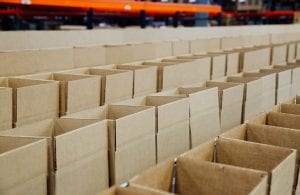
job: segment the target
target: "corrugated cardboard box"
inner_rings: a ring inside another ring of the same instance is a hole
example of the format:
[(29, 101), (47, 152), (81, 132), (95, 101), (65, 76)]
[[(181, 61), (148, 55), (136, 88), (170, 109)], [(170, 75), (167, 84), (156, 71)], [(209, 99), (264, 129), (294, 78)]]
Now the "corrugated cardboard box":
[(101, 195), (170, 195), (170, 193), (165, 192), (158, 190), (134, 184), (127, 184), (130, 186), (122, 187), (118, 187), (114, 186), (107, 190), (99, 194)]
[(195, 86), (187, 87), (181, 87), (177, 89), (166, 91), (152, 95), (161, 96), (188, 97), (189, 101), (190, 125), (190, 140), (192, 148), (209, 140), (215, 137), (220, 134), (220, 121), (219, 112), (218, 91), (216, 87), (211, 85), (207, 81), (207, 83), (200, 84)]
[(280, 44), (276, 45), (272, 45), (272, 50), (271, 61), (271, 65), (285, 65), (287, 64), (288, 50), (288, 45), (286, 44)]
[(110, 184), (121, 184), (140, 172), (156, 164), (155, 135), (155, 109), (151, 107), (139, 106), (128, 106), (110, 105), (79, 112), (65, 117), (68, 118), (91, 119), (101, 120), (108, 119), (109, 135), (109, 156)]
[[(146, 95), (157, 92), (158, 73), (157, 75), (158, 68), (154, 66), (136, 65), (129, 65), (122, 64), (124, 65), (111, 65), (103, 66), (102, 68), (115, 69), (124, 70), (128, 70), (133, 71), (133, 97), (136, 97)], [(99, 68), (101, 68), (102, 67), (100, 65)]]
[(97, 120), (63, 119), (58, 119), (56, 120), (47, 120), (13, 129), (4, 131), (1, 132), (1, 135), (10, 136), (38, 138), (46, 138), (48, 143), (48, 161), (49, 193), (55, 195), (64, 194), (62, 195), (73, 194), (94, 194), (108, 188), (108, 150), (107, 121), (96, 122)]
[(20, 78), (36, 79), (41, 80), (52, 80), (60, 82), (60, 116), (62, 116), (83, 110), (95, 107), (100, 106), (101, 94), (101, 79), (99, 76), (81, 75), (70, 74), (58, 73), (42, 73), (38, 74), (21, 76)]
[(227, 165), (215, 164), (202, 161), (196, 161), (188, 158), (180, 157), (176, 160), (176, 164), (170, 160), (164, 162), (148, 170), (132, 179), (131, 183), (137, 184), (171, 193), (191, 195), (198, 194), (211, 194), (215, 195), (220, 194), (229, 195), (252, 194), (250, 195), (259, 194), (260, 195), (267, 194), (267, 174), (264, 172), (230, 166)]
[(24, 194), (37, 195), (47, 195), (47, 144), (46, 140), (40, 139), (23, 138), (5, 137), (0, 136), (0, 173), (1, 171), (0, 180), (0, 194), (5, 195), (20, 195)]
[(188, 56), (190, 55), (184, 56), (179, 56), (176, 58), (181, 59), (200, 59), (204, 57), (209, 57), (211, 60), (211, 79), (215, 79), (217, 78), (224, 77), (226, 73), (226, 55), (224, 54), (218, 54), (211, 53), (207, 54), (195, 54)]
[(0, 78), (0, 85), (3, 87), (7, 87), (12, 88), (13, 96), (13, 125), (17, 126), (49, 118), (54, 118), (58, 117), (59, 113), (59, 83), (54, 81), (46, 81), (30, 79), (12, 78)]
[(293, 190), (296, 162), (296, 150), (285, 148), (261, 144), (242, 141), (238, 140), (222, 138), (219, 138), (215, 141), (211, 141), (201, 145), (182, 155), (183, 157), (192, 159), (195, 162), (202, 161), (206, 161), (246, 168), (258, 170), (267, 172), (269, 176), (268, 182), (270, 187), (268, 192), (271, 194), (291, 194)]
[[(13, 120), (12, 118), (13, 114), (12, 96), (12, 89), (7, 87), (0, 87), (0, 126), (0, 130), (3, 130), (12, 128)], [(0, 80), (0, 86), (2, 85), (1, 82), (1, 77)]]
[(234, 83), (226, 82), (220, 82), (210, 81), (206, 84), (211, 87), (218, 87), (219, 96), (220, 116), (221, 132), (223, 132), (230, 129), (235, 126), (241, 124), (242, 116), (243, 101), (244, 93), (244, 88), (243, 84)]
[(73, 56), (74, 66), (75, 68), (92, 66), (96, 66), (103, 65), (106, 63), (105, 56), (105, 50), (104, 46), (100, 45), (87, 45), (83, 46), (77, 46), (73, 48)]
[(71, 74), (81, 74), (96, 75), (101, 76), (101, 105), (102, 105), (122, 100), (132, 98), (133, 86), (133, 73), (132, 71), (124, 70), (119, 70), (96, 68), (81, 68), (79, 69), (74, 69), (66, 71), (64, 71), (64, 73)]
[(172, 55), (175, 56), (186, 54), (189, 54), (190, 52), (190, 41), (188, 40), (175, 40), (177, 41), (172, 41)]
[(129, 44), (119, 44), (112, 45), (104, 45), (105, 51), (105, 57), (106, 63), (104, 64), (118, 64), (125, 63), (133, 61), (133, 49), (131, 45)]
[(206, 38), (201, 39), (196, 39), (190, 40), (190, 53), (192, 54), (202, 52), (209, 52), (213, 51), (220, 50), (221, 44), (221, 39), (219, 38)]
[[(153, 50), (154, 48), (153, 55), (147, 55), (149, 56), (148, 59), (162, 58), (163, 57), (172, 56), (173, 54), (173, 50), (172, 52), (173, 46), (173, 45), (172, 41), (159, 41), (155, 42), (151, 42), (153, 48)], [(138, 54), (142, 51), (145, 52), (142, 50), (141, 50), (137, 52)]]
[(158, 68), (158, 91), (176, 88), (181, 86), (186, 85), (197, 83), (201, 83), (202, 82), (210, 79), (210, 58), (202, 58), (200, 59), (190, 60), (170, 59), (158, 60), (146, 62), (141, 62), (142, 65), (157, 66)]
[(231, 138), (236, 139), (259, 143), (278, 146), (283, 147), (297, 149), (297, 165), (294, 186), (295, 190), (297, 187), (297, 176), (300, 175), (299, 171), (300, 157), (300, 141), (299, 143), (300, 135), (300, 131), (293, 129), (283, 128), (279, 127), (248, 123), (237, 127), (221, 135), (223, 137)]
[(169, 96), (148, 96), (144, 97), (141, 97), (121, 102), (115, 104), (122, 105), (135, 105), (150, 106), (154, 106), (156, 111), (156, 115), (157, 151), (157, 161), (160, 162), (166, 159), (171, 157), (175, 157), (180, 154), (186, 151), (190, 148), (189, 125), (189, 100), (188, 98)]

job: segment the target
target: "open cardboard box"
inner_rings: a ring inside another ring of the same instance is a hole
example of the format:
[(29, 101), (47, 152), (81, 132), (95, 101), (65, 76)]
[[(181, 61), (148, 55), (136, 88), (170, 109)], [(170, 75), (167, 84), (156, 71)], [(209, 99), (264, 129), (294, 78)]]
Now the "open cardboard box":
[[(0, 131), (3, 130), (12, 128), (13, 120), (12, 118), (13, 116), (12, 91), (12, 89), (7, 87), (0, 87), (0, 126)], [(1, 79), (0, 82), (1, 84)]]
[(74, 66), (75, 68), (84, 67), (96, 66), (103, 65), (106, 63), (105, 56), (105, 47), (102, 45), (85, 45), (83, 46), (77, 46), (73, 48), (73, 56)]
[(189, 99), (184, 97), (164, 96), (147, 96), (145, 97), (141, 97), (116, 103), (118, 105), (130, 105), (151, 106), (155, 107), (156, 114), (157, 152), (157, 161), (160, 162), (166, 159), (171, 157), (175, 157), (182, 153), (186, 151), (190, 148), (189, 121)]
[(176, 88), (181, 86), (186, 85), (197, 83), (201, 83), (202, 82), (210, 79), (210, 58), (205, 58), (190, 60), (182, 60), (171, 58), (167, 59), (161, 59), (145, 62), (138, 63), (142, 65), (154, 66), (158, 66), (158, 91)]
[[(107, 125), (107, 121), (88, 120), (72, 119), (59, 119), (55, 120), (50, 119), (34, 123), (17, 128), (4, 131), (1, 132), (1, 136), (21, 137), (32, 138), (43, 138), (47, 139), (48, 149), (48, 172), (49, 182), (48, 189), (49, 194), (57, 195), (64, 194), (90, 194), (99, 192), (105, 189), (109, 186), (108, 173), (108, 146)], [(27, 168), (32, 166), (23, 166)], [(44, 155), (46, 159), (46, 151)]]
[(0, 180), (0, 194), (5, 195), (21, 194), (40, 195), (47, 195), (47, 144), (46, 140), (42, 139), (21, 138), (9, 137), (0, 136), (0, 173), (1, 171)]
[(128, 184), (128, 186), (122, 187), (124, 186), (120, 187), (114, 186), (107, 190), (99, 194), (101, 195), (172, 195), (169, 193), (158, 190), (134, 184)]
[(272, 49), (271, 60), (271, 65), (285, 65), (287, 64), (288, 50), (288, 44), (273, 44), (275, 45), (271, 45)]
[(201, 145), (182, 155), (182, 157), (191, 159), (195, 162), (203, 161), (214, 162), (218, 164), (225, 164), (240, 167), (263, 171), (268, 173), (269, 194), (292, 194), (294, 181), (296, 162), (296, 150), (274, 146), (267, 145), (224, 138), (219, 138), (214, 141), (211, 141)]
[(217, 54), (225, 54), (226, 56), (226, 71), (225, 75), (228, 76), (238, 73), (239, 73), (240, 68), (239, 65), (240, 61), (239, 52), (233, 51), (215, 51), (210, 53)]
[(133, 88), (133, 73), (132, 71), (122, 70), (104, 69), (100, 68), (81, 68), (77, 69), (74, 69), (65, 71), (62, 73), (73, 74), (80, 74), (97, 75), (101, 77), (101, 105), (132, 98)]
[(157, 75), (158, 68), (154, 66), (136, 65), (132, 65), (126, 64), (128, 65), (122, 64), (124, 65), (114, 65), (100, 66), (97, 68), (104, 68), (122, 70), (126, 70), (133, 71), (133, 97), (136, 97), (146, 95), (157, 92), (158, 74)]
[(300, 160), (300, 131), (293, 129), (284, 128), (280, 127), (270, 126), (258, 124), (254, 124), (248, 123), (249, 124), (244, 124), (233, 129), (221, 135), (221, 137), (236, 139), (265, 144), (283, 147), (295, 149), (297, 150), (297, 166), (295, 174), (294, 190), (295, 189), (299, 188), (300, 182), (297, 183), (297, 179), (300, 178), (299, 168)]
[(242, 114), (242, 122), (248, 119), (257, 115), (261, 112), (262, 112), (262, 79), (258, 77), (252, 77), (232, 76), (222, 78), (214, 80), (220, 82), (240, 83), (244, 85), (243, 109)]
[(188, 87), (181, 87), (177, 89), (165, 91), (152, 95), (155, 96), (167, 96), (184, 97), (188, 97), (189, 101), (190, 131), (190, 136), (191, 148), (203, 143), (215, 137), (220, 134), (220, 121), (219, 112), (218, 91), (216, 87), (210, 86), (208, 82), (202, 84), (194, 86)]
[(110, 184), (121, 184), (140, 172), (156, 164), (155, 134), (155, 109), (151, 107), (141, 106), (129, 106), (108, 105), (83, 111), (66, 116), (63, 118), (69, 118), (101, 120), (108, 119), (109, 156)]
[(188, 55), (178, 56), (177, 59), (183, 59), (181, 60), (187, 59), (185, 60), (192, 59), (200, 59), (205, 57), (209, 57), (211, 60), (211, 79), (220, 78), (220, 77), (224, 77), (226, 73), (226, 54), (204, 53), (202, 54), (198, 54)]
[(54, 81), (58, 81), (60, 85), (60, 116), (62, 116), (83, 110), (95, 107), (100, 106), (101, 92), (101, 78), (96, 76), (84, 75), (69, 74), (61, 73), (38, 73), (40, 74), (27, 75), (19, 77), (21, 78), (34, 79), (39, 80)]
[(156, 189), (174, 194), (182, 194), (186, 195), (203, 194), (203, 195), (210, 194), (215, 195), (219, 194), (230, 195), (239, 195), (243, 194), (260, 195), (267, 194), (267, 175), (265, 172), (253, 170), (231, 166), (211, 163), (203, 161), (195, 161), (189, 158), (180, 157), (176, 160), (176, 164), (171, 160), (165, 161), (133, 178), (130, 182), (134, 184), (146, 186), (147, 187)]
[(10, 78), (0, 78), (0, 87), (12, 88), (12, 99), (13, 105), (12, 109), (13, 117), (13, 125), (18, 126), (49, 118), (57, 118), (59, 114), (59, 83), (54, 81), (45, 81), (32, 79)]

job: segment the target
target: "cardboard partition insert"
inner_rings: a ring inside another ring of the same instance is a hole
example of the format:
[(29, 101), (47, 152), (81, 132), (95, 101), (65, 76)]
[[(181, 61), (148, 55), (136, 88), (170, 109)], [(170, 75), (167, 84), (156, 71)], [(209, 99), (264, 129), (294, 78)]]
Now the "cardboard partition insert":
[[(176, 161), (168, 160), (148, 170), (133, 178), (130, 182), (138, 185), (142, 185), (147, 187), (156, 189), (174, 194), (185, 194), (189, 195), (196, 194), (240, 194), (267, 194), (267, 175), (265, 172), (253, 170), (231, 166), (211, 163), (203, 161), (195, 161), (189, 158), (179, 157)], [(230, 185), (234, 183), (234, 186)]]
[(42, 138), (47, 139), (48, 147), (48, 163), (49, 193), (57, 195), (64, 194), (83, 194), (96, 193), (107, 188), (108, 186), (108, 146), (107, 125), (107, 121), (88, 120), (72, 119), (60, 119), (54, 120), (50, 119), (9, 130), (2, 131), (0, 135), (19, 137)]
[(109, 139), (110, 184), (121, 184), (140, 172), (156, 164), (155, 131), (155, 108), (144, 106), (130, 106), (108, 105), (72, 114), (65, 117), (66, 118), (91, 119), (101, 120), (108, 119)]
[(105, 50), (104, 46), (100, 45), (87, 45), (85, 46), (77, 46), (73, 48), (73, 55), (74, 67), (77, 68), (82, 67), (86, 67), (95, 66), (104, 65), (106, 61), (105, 56)]
[(241, 72), (246, 71), (250, 71), (258, 69), (265, 66), (269, 66), (271, 62), (270, 63), (271, 55), (271, 48), (269, 47), (263, 47), (259, 48), (253, 48), (247, 49), (243, 51), (242, 49), (240, 52), (240, 64)]
[(217, 54), (225, 54), (226, 56), (226, 76), (230, 76), (230, 75), (238, 73), (240, 69), (239, 65), (240, 61), (239, 52), (231, 51), (215, 51), (217, 52), (212, 52), (210, 53)]
[(54, 81), (45, 81), (32, 79), (10, 78), (0, 78), (0, 87), (12, 88), (13, 116), (13, 125), (18, 126), (49, 118), (54, 118), (58, 117), (59, 113), (59, 83)]
[(125, 184), (129, 186), (122, 187), (119, 187), (114, 186), (107, 190), (99, 194), (101, 195), (172, 195), (169, 193), (165, 192), (150, 188), (147, 187), (134, 184)]
[(43, 139), (21, 138), (10, 137), (0, 136), (0, 169), (1, 173), (0, 180), (0, 194), (6, 195), (13, 194), (22, 194), (43, 195), (47, 195), (47, 142)]
[[(1, 87), (0, 88), (0, 108), (1, 106), (0, 113), (0, 131), (3, 130), (12, 128), (13, 120), (12, 118), (13, 114), (12, 96), (12, 89), (7, 87)], [(1, 86), (1, 77), (0, 79), (0, 86)]]
[(288, 51), (288, 45), (286, 44), (279, 44), (277, 45), (272, 45), (271, 63), (273, 65), (286, 65), (287, 61)]
[(223, 138), (219, 138), (214, 141), (211, 141), (201, 145), (182, 155), (184, 157), (189, 158), (196, 162), (199, 161), (206, 161), (246, 168), (258, 170), (267, 172), (269, 176), (268, 183), (269, 181), (269, 194), (283, 194), (292, 193), (293, 188), (296, 163), (296, 151), (291, 149), (255, 143), (238, 140)]

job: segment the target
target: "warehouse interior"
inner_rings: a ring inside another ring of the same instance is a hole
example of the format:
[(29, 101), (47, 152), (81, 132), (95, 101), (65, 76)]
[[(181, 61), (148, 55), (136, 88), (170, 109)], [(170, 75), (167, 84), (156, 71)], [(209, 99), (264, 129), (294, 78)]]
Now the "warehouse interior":
[(158, 1), (116, 0), (0, 0), (0, 195), (238, 195), (300, 195), (300, 2), (296, 0), (165, 0)]

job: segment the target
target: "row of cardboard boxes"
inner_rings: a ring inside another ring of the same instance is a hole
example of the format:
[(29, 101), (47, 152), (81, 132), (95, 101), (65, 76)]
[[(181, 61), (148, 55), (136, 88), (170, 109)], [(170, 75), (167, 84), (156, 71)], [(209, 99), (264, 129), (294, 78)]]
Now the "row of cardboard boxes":
[[(241, 47), (237, 47), (221, 48), (221, 38), (202, 38), (204, 39), (168, 41), (164, 41), (149, 43), (140, 43), (108, 45), (94, 45), (69, 48), (55, 48), (43, 49), (7, 51), (0, 51), (0, 76), (12, 76), (37, 73), (39, 72), (56, 71), (75, 68), (97, 66), (111, 64), (119, 64), (165, 57), (207, 52), (212, 52), (220, 50), (224, 50), (233, 48), (242, 49)], [(260, 44), (248, 46), (248, 48), (262, 47), (261, 45), (272, 47), (272, 57), (268, 56), (269, 55), (262, 57), (270, 62), (263, 65), (277, 65), (286, 61), (291, 63), (300, 58), (300, 42), (290, 42), (279, 44), (275, 44), (269, 45), (264, 42)], [(250, 57), (249, 61), (253, 63), (260, 59)]]
[[(292, 95), (296, 94), (298, 89), (299, 71), (296, 65), (284, 66), (288, 61), (286, 57), (277, 62), (284, 68), (280, 69), (281, 66), (270, 66), (270, 58), (272, 49), (269, 47), (258, 47), (253, 48), (247, 48), (229, 51), (222, 51), (204, 54), (184, 55), (179, 56), (140, 62), (135, 62), (119, 65), (112, 65), (73, 69), (57, 72), (41, 73), (16, 77), (0, 78), (1, 109), (0, 114), (0, 129), (5, 129), (17, 126), (48, 118), (52, 118), (69, 114), (93, 107), (149, 94), (191, 84), (198, 83), (212, 79), (221, 79), (225, 76), (238, 74), (242, 70), (254, 73), (246, 73), (241, 76), (261, 77), (265, 80), (261, 86), (266, 99), (267, 94), (273, 94), (275, 86), (277, 95), (275, 101), (279, 102), (289, 97), (291, 93), (290, 84), (292, 84)], [(230, 82), (244, 82), (242, 80), (231, 78), (225, 78)], [(264, 78), (273, 73), (277, 73), (275, 77), (269, 78)], [(291, 70), (281, 71), (277, 71), (285, 68)], [(256, 89), (257, 93), (261, 95), (261, 92)], [(248, 93), (248, 97), (255, 94)], [(255, 72), (258, 68), (264, 68)], [(284, 49), (288, 46), (284, 44)], [(270, 87), (273, 91), (268, 91)], [(252, 58), (257, 59), (253, 62)]]
[[(279, 68), (267, 69), (271, 73), (249, 73), (251, 77), (247, 77), (245, 72), (238, 76), (231, 76), (219, 79), (220, 81), (208, 81), (201, 84), (195, 84), (131, 99), (66, 115), (60, 119), (50, 119), (18, 127), (0, 132), (3, 148), (1, 163), (3, 163), (3, 181), (1, 189), (4, 195), (27, 191), (31, 194), (45, 194), (48, 185), (48, 194), (91, 194), (104, 189), (113, 184), (120, 184), (146, 169), (169, 158), (174, 157), (211, 139), (231, 128), (240, 124), (244, 121), (272, 108), (276, 102), (285, 101), (292, 96), (293, 84), (300, 83), (296, 78), (298, 66), (286, 65)], [(39, 146), (39, 151), (29, 151), (18, 148), (26, 143), (34, 142), (30, 138), (39, 139), (38, 143), (46, 148)], [(279, 94), (287, 95), (279, 101)], [(288, 90), (279, 90), (287, 86)], [(25, 169), (21, 167), (30, 167)]]
[(241, 125), (234, 128), (222, 134), (215, 139), (202, 144), (189, 151), (185, 152), (174, 159), (168, 159), (134, 177), (124, 184), (119, 187), (115, 186), (106, 191), (100, 193), (101, 195), (116, 194), (120, 195), (125, 194), (145, 194), (149, 195), (182, 194), (234, 194), (238, 195), (245, 194), (257, 195), (268, 194), (294, 194), (298, 195), (300, 192), (299, 173), (300, 129), (300, 97), (296, 99), (276, 106), (269, 112), (263, 113)]

